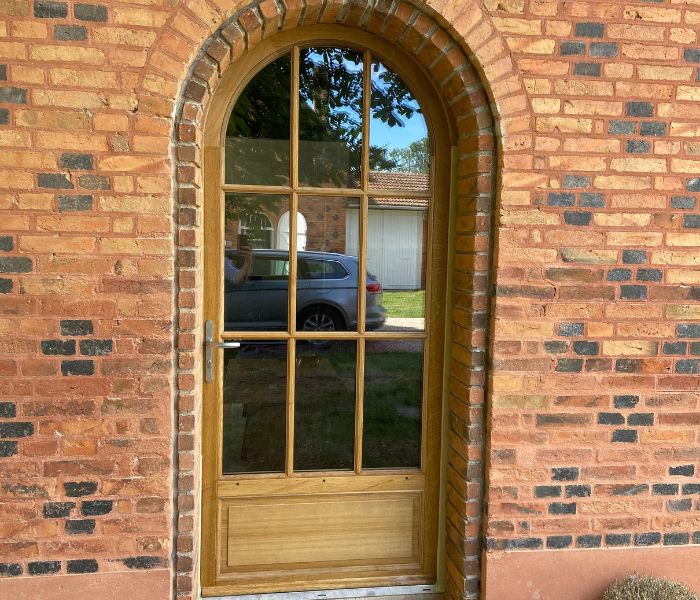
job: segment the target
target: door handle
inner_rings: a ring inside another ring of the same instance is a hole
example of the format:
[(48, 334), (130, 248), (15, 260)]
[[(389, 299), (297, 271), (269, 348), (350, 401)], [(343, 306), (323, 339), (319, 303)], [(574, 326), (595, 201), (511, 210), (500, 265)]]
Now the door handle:
[(240, 348), (240, 342), (215, 342), (213, 338), (213, 324), (211, 320), (206, 320), (205, 325), (205, 382), (210, 383), (213, 379), (213, 349), (233, 349)]

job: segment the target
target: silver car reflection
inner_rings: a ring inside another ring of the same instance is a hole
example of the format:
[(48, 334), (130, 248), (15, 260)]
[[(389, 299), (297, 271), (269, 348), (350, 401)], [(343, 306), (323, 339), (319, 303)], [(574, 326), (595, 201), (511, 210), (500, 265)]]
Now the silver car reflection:
[[(357, 285), (359, 266), (357, 257), (334, 253), (303, 251), (297, 253), (297, 330), (308, 331), (340, 331), (357, 329)], [(250, 273), (244, 282), (237, 284), (225, 280), (225, 326), (227, 330), (282, 330), (287, 328), (289, 253), (285, 250), (254, 249)], [(386, 309), (382, 305), (382, 286), (375, 276), (368, 272), (365, 279), (366, 299), (366, 330), (374, 330), (383, 326), (387, 317)], [(243, 262), (243, 257), (235, 251), (226, 251), (226, 257), (238, 270)]]

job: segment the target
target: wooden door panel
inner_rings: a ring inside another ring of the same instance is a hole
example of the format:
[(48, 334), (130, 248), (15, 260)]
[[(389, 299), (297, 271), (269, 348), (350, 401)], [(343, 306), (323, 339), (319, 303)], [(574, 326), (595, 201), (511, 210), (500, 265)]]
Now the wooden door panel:
[(222, 556), (226, 561), (226, 567), (239, 571), (248, 569), (259, 570), (271, 566), (284, 569), (319, 567), (329, 567), (342, 563), (376, 564), (378, 560), (385, 563), (414, 563), (419, 561), (417, 544), (420, 512), (420, 496), (415, 493), (403, 494), (373, 494), (365, 497), (333, 496), (280, 497), (272, 499), (244, 499), (225, 503), (221, 515), (226, 521), (227, 536), (223, 541)]

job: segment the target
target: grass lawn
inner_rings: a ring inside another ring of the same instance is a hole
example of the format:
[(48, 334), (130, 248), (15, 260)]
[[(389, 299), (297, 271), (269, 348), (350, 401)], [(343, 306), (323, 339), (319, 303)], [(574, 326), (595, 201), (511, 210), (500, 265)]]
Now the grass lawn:
[(384, 291), (383, 294), (382, 304), (386, 309), (390, 317), (420, 318), (425, 316), (425, 290), (419, 290), (417, 291)]

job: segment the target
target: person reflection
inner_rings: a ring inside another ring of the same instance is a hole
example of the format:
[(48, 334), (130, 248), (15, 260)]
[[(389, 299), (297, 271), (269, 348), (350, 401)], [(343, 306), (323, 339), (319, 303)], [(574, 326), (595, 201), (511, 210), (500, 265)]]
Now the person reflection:
[(232, 258), (227, 255), (224, 258), (224, 274), (226, 282), (235, 285), (240, 285), (246, 281), (250, 273), (252, 265), (252, 248), (247, 242), (243, 242), (239, 248), (238, 255), (244, 260), (240, 266), (236, 266)]

